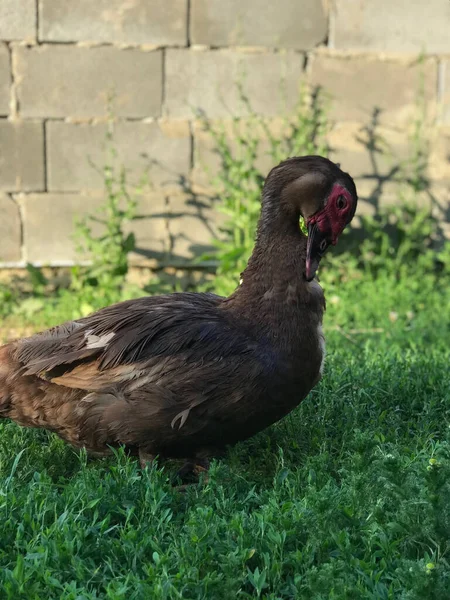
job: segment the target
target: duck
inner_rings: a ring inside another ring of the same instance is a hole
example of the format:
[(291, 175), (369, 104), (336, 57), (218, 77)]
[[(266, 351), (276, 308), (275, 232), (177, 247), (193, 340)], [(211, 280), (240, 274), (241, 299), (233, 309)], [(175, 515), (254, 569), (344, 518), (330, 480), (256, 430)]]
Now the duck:
[[(143, 467), (156, 459), (182, 459), (181, 475), (206, 471), (212, 458), (223, 456), (227, 448), (249, 438), (286, 416), (301, 403), (321, 378), (326, 353), (322, 325), (325, 303), (323, 290), (315, 277), (322, 257), (330, 245), (335, 245), (356, 212), (357, 194), (353, 178), (332, 161), (319, 155), (288, 158), (270, 170), (264, 182), (254, 248), (236, 290), (227, 298), (210, 293), (181, 292), (127, 300), (0, 347), (0, 416), (26, 427), (45, 428), (93, 456), (105, 456), (120, 446), (138, 457)], [(306, 236), (299, 223), (302, 216), (307, 230)]]

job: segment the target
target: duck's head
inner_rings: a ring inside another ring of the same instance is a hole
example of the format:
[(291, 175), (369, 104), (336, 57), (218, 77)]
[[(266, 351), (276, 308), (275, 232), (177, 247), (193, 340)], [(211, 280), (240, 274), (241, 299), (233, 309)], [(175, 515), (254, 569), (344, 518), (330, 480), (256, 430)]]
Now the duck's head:
[(271, 170), (265, 182), (263, 196), (267, 200), (271, 200), (272, 207), (276, 204), (286, 218), (297, 226), (300, 215), (304, 218), (308, 231), (305, 272), (305, 277), (309, 282), (313, 279), (323, 255), (330, 245), (335, 245), (344, 229), (350, 222), (355, 214), (357, 203), (357, 194), (354, 182), (350, 175), (342, 171), (338, 165), (321, 156), (307, 156), (287, 159)]

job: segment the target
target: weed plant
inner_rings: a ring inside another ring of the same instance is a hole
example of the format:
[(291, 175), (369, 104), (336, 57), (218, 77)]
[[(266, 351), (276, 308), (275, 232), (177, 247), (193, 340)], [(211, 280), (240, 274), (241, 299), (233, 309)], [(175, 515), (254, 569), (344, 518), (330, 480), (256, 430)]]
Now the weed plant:
[[(136, 189), (131, 195), (128, 188), (125, 168), (121, 168), (118, 173), (115, 167), (116, 157), (112, 134), (108, 135), (109, 146), (108, 151), (110, 161), (103, 167), (103, 176), (106, 200), (96, 215), (90, 215), (76, 222), (76, 238), (78, 255), (89, 261), (88, 266), (74, 266), (72, 270), (70, 287), (71, 291), (83, 296), (85, 300), (93, 304), (98, 296), (98, 289), (103, 293), (102, 301), (106, 304), (117, 299), (122, 294), (129, 266), (129, 253), (135, 249), (135, 237), (133, 232), (126, 233), (126, 227), (136, 215), (137, 201), (136, 197), (140, 190)], [(93, 228), (95, 224), (99, 224), (102, 232), (98, 235), (94, 235)]]
[[(232, 144), (225, 128), (219, 124), (212, 127), (207, 119), (203, 119), (203, 126), (214, 142), (215, 149), (220, 158), (220, 168), (218, 173), (212, 177), (213, 186), (218, 190), (220, 201), (218, 209), (225, 217), (218, 239), (214, 240), (216, 247), (215, 253), (202, 257), (206, 260), (216, 259), (218, 265), (213, 285), (216, 292), (222, 295), (229, 295), (234, 289), (253, 249), (256, 226), (260, 211), (261, 190), (266, 173), (261, 169), (261, 158), (270, 157), (270, 164), (276, 165), (287, 157), (313, 154), (328, 155), (328, 147), (326, 141), (328, 123), (325, 117), (325, 104), (320, 95), (309, 95), (303, 87), (297, 105), (293, 113), (282, 120), (279, 131), (275, 134), (265, 119), (255, 113), (248, 107), (249, 117), (245, 119), (236, 118), (232, 120)], [(242, 95), (242, 101), (248, 105), (248, 100)]]

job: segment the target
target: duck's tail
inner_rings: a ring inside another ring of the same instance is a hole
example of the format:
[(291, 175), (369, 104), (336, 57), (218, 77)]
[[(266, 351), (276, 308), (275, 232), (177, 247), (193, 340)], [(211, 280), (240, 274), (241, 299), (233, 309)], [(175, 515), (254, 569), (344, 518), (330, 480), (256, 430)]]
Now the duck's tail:
[(20, 365), (17, 365), (11, 356), (12, 344), (8, 344), (0, 347), (0, 418), (4, 418), (8, 417), (12, 402), (12, 385), (11, 380), (15, 372)]
[(43, 395), (42, 386), (44, 382), (38, 380), (35, 376), (29, 377), (23, 376), (23, 366), (21, 362), (15, 358), (15, 352), (17, 348), (17, 342), (12, 342), (0, 347), (0, 418), (8, 418), (23, 426), (39, 427), (40, 416), (39, 409), (36, 407), (35, 400)]

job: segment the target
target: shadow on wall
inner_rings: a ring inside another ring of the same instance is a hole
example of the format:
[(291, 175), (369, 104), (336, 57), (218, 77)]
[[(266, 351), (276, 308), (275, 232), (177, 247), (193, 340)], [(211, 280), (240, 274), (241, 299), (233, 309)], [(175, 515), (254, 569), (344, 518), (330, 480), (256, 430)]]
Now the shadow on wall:
[[(135, 259), (150, 259), (161, 265), (186, 266), (198, 265), (198, 257), (208, 257), (206, 264), (214, 264), (215, 241), (247, 239), (247, 247), (241, 251), (244, 258), (252, 243), (259, 211), (260, 189), (265, 176), (272, 166), (288, 156), (317, 153), (330, 156), (354, 177), (360, 198), (358, 217), (336, 250), (338, 255), (373, 234), (375, 226), (388, 234), (393, 252), (397, 248), (411, 222), (417, 226), (416, 211), (422, 212), (425, 225), (433, 229), (431, 237), (434, 245), (442, 244), (446, 236), (445, 223), (450, 221), (450, 207), (442, 201), (439, 190), (429, 176), (430, 134), (425, 105), (418, 96), (417, 117), (407, 132), (390, 131), (380, 125), (381, 109), (375, 107), (368, 125), (339, 123), (333, 127), (327, 122), (322, 89), (316, 88), (306, 101), (303, 95), (295, 112), (284, 119), (266, 120), (249, 110), (249, 118), (231, 118), (227, 125), (211, 124), (203, 113), (196, 116), (204, 129), (195, 138), (195, 166), (191, 171), (192, 177), (181, 175), (157, 158), (142, 153), (146, 175), (151, 182), (152, 169), (158, 170), (158, 179), (163, 189), (178, 190), (174, 192), (159, 192), (161, 198), (157, 204), (142, 204), (133, 219), (132, 229), (136, 231)], [(433, 225), (426, 223), (426, 211), (435, 218)], [(202, 173), (197, 164), (203, 160)], [(155, 247), (155, 237), (161, 242)]]
[(151, 230), (151, 223), (155, 221), (164, 221), (165, 237), (163, 249), (159, 251), (145, 247), (146, 238), (141, 236), (141, 243), (138, 237), (133, 253), (139, 257), (155, 261), (160, 265), (187, 266), (204, 255), (211, 254), (214, 250), (213, 240), (220, 237), (217, 227), (217, 220), (214, 215), (216, 204), (220, 199), (194, 193), (190, 185), (184, 177), (179, 177), (178, 182), (183, 192), (182, 199), (166, 197), (167, 210), (160, 212), (148, 214), (137, 214), (133, 219), (133, 230), (137, 227), (147, 230)]
[[(240, 136), (237, 148), (231, 140), (224, 143), (225, 134), (214, 134), (217, 147), (213, 150), (218, 160), (218, 179), (225, 191), (210, 199), (196, 195), (187, 180), (182, 181), (183, 190), (190, 199), (186, 202), (193, 207), (199, 203), (204, 209), (198, 211), (197, 218), (206, 221), (211, 215), (211, 201), (219, 211), (230, 193), (228, 187), (230, 170), (252, 174), (254, 186), (259, 188), (267, 171), (275, 164), (288, 156), (313, 153), (326, 154), (337, 162), (355, 178), (360, 199), (359, 214), (337, 248), (336, 256), (350, 250), (363, 261), (369, 258), (357, 250), (361, 240), (382, 235), (389, 241), (389, 252), (394, 256), (406, 238), (410, 238), (411, 249), (410, 258), (429, 248), (439, 250), (448, 238), (446, 227), (450, 220), (450, 208), (444, 197), (446, 186), (439, 186), (429, 177), (429, 166), (432, 129), (427, 119), (425, 104), (418, 101), (417, 114), (408, 131), (394, 133), (393, 142), (389, 138), (390, 132), (380, 125), (381, 109), (374, 107), (369, 124), (355, 126), (352, 131), (354, 152), (348, 150), (349, 144), (342, 150), (333, 144), (335, 129), (323, 123), (322, 91), (317, 87), (312, 95), (308, 118), (310, 130), (304, 136), (305, 114), (296, 115), (297, 124), (290, 123), (292, 136), (299, 138), (297, 142), (291, 138), (274, 139), (271, 132), (265, 131), (266, 139), (254, 140), (248, 130), (249, 137)], [(242, 204), (257, 217), (259, 209), (254, 207), (255, 199), (242, 197)], [(189, 249), (193, 257), (209, 249), (190, 243)], [(237, 220), (241, 216), (227, 205), (228, 218)], [(234, 189), (231, 194), (249, 194), (249, 190)], [(256, 218), (249, 225), (253, 233), (256, 223)], [(323, 134), (327, 140), (325, 146), (319, 141)], [(210, 227), (210, 232), (213, 236), (217, 230)], [(259, 204), (259, 189), (255, 195)], [(255, 117), (256, 122), (260, 125), (262, 120)], [(236, 118), (235, 123), (238, 128), (240, 120)]]
[[(407, 155), (399, 156), (379, 132), (381, 110), (375, 107), (369, 124), (361, 128), (355, 139), (364, 149), (366, 168), (355, 177), (360, 201), (359, 214), (353, 223), (346, 240), (337, 250), (336, 254), (342, 253), (356, 242), (360, 241), (372, 232), (374, 226), (378, 225), (389, 238), (393, 254), (400, 243), (405, 229), (414, 218), (428, 223), (433, 232), (424, 230), (423, 235), (431, 234), (431, 245), (436, 249), (441, 247), (449, 238), (444, 226), (450, 221), (450, 205), (439, 195), (445, 193), (444, 189), (433, 185), (428, 173), (429, 168), (430, 142), (427, 134), (425, 122), (419, 119), (415, 124), (409, 140)], [(330, 147), (330, 158), (339, 157), (339, 153), (336, 148)], [(352, 173), (352, 161), (341, 166)], [(361, 214), (370, 219), (361, 219)], [(367, 223), (372, 223), (372, 227), (367, 227)]]
[(89, 241), (102, 236), (106, 230), (111, 234), (117, 227), (124, 228), (122, 232), (132, 234), (134, 239), (130, 256), (132, 264), (156, 266), (174, 265), (189, 266), (194, 258), (213, 250), (212, 240), (217, 236), (214, 199), (205, 195), (193, 193), (187, 177), (168, 165), (166, 161), (155, 158), (148, 153), (139, 153), (140, 165), (138, 178), (136, 170), (123, 167), (115, 147), (114, 127), (111, 127), (107, 139), (106, 166), (100, 167), (90, 159), (90, 167), (100, 175), (103, 182), (102, 205), (97, 207), (97, 212), (93, 213), (91, 208), (88, 215), (81, 218), (81, 222), (88, 222), (90, 230), (84, 236), (84, 245), (89, 247), (79, 254), (87, 259), (95, 250)]

